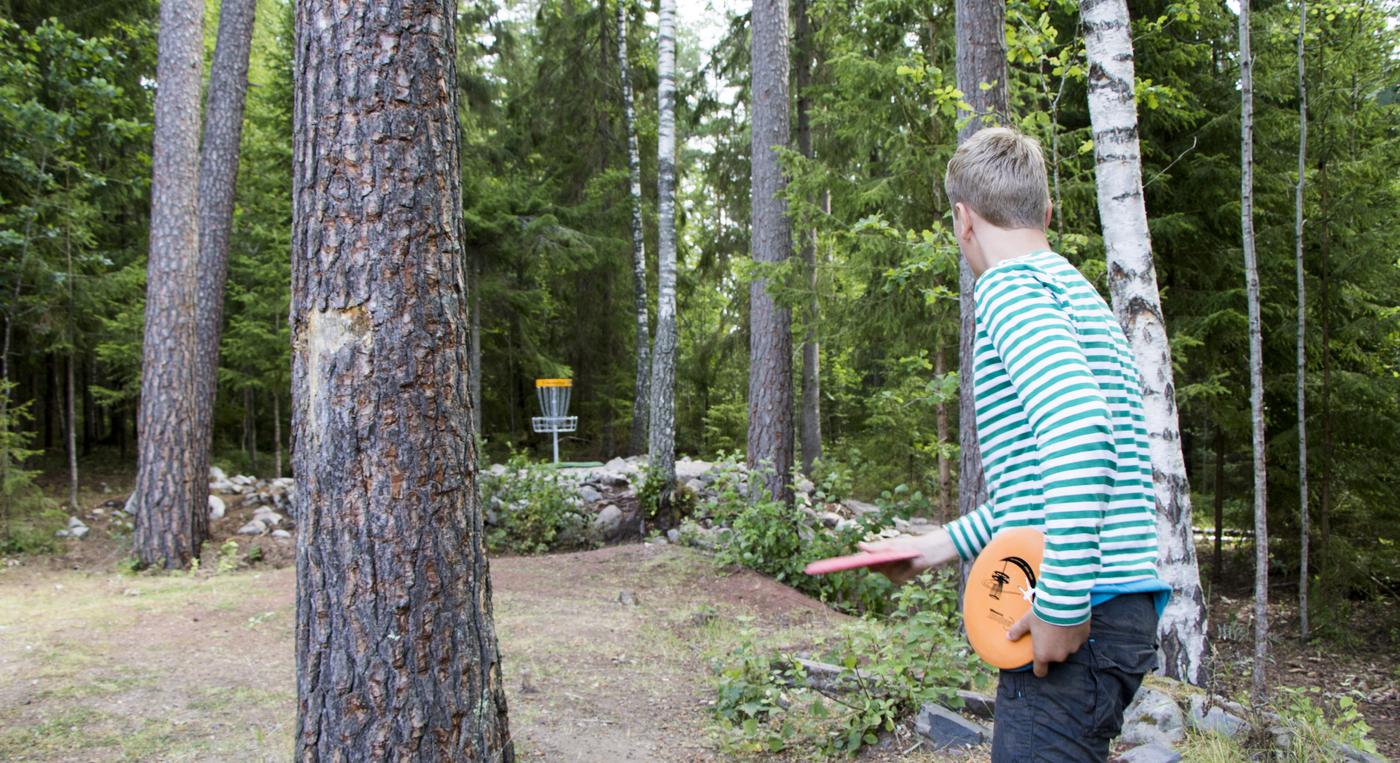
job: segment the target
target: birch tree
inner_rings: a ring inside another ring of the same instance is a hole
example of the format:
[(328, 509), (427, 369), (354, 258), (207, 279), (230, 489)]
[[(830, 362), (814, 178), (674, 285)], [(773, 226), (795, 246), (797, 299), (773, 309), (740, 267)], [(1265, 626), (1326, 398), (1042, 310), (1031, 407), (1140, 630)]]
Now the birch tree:
[(633, 410), (629, 441), (630, 453), (641, 454), (647, 447), (651, 368), (648, 317), (647, 273), (642, 218), (641, 173), (633, 96), (630, 79), (627, 46), (626, 0), (618, 0), (616, 4), (616, 29), (618, 40), (617, 49), (620, 81), (624, 105), (625, 130), (627, 134), (634, 288), (634, 306), (636, 326), (635, 351), (636, 356)]
[(197, 202), (201, 79), (203, 48), (203, 0), (161, 0), (152, 153), (151, 211), (138, 435), (138, 463), (135, 484), (127, 506), (134, 515), (133, 547), (141, 565), (184, 568), (197, 551), (193, 514), (207, 512), (207, 502), (198, 505), (196, 483), (207, 483), (207, 473), (200, 473), (197, 454), (203, 444), (192, 425), (197, 407), (195, 380), (197, 337), (191, 315), (197, 314)]
[(296, 5), (293, 153), (292, 304), (294, 468), (297, 479), (297, 721), (294, 743), (297, 760), (513, 761), (485, 553), (468, 378), (467, 294), (464, 268), (453, 0), (301, 0)]
[(676, 153), (675, 96), (675, 0), (661, 0), (659, 9), (658, 88), (658, 302), (656, 333), (652, 357), (651, 399), (649, 443), (650, 464), (654, 478), (661, 481), (661, 506), (668, 506), (675, 479), (675, 414), (674, 395), (677, 336), (676, 307), (675, 157)]
[[(960, 145), (984, 126), (1003, 122), (1009, 112), (1007, 84), (1007, 53), (1004, 33), (1006, 8), (1004, 0), (955, 0), (956, 74), (958, 87), (972, 108), (972, 112), (959, 111), (959, 119), (965, 121), (959, 131), (958, 140)], [(975, 309), (973, 298), (975, 279), (966, 261), (960, 258), (960, 317), (959, 372), (960, 384), (959, 415), (960, 465), (958, 482), (959, 514), (968, 514), (986, 499), (986, 488), (977, 440), (974, 391), (972, 386), (975, 330)]]
[(1095, 155), (1097, 198), (1106, 251), (1109, 283), (1114, 311), (1134, 351), (1140, 374), (1157, 505), (1158, 569), (1161, 578), (1172, 586), (1173, 596), (1159, 624), (1166, 675), (1199, 685), (1205, 680), (1206, 610), (1200, 583), (1192, 528), (1190, 494), (1181, 444), (1170, 347), (1161, 307), (1143, 193), (1135, 91), (1135, 74), (1127, 0), (1083, 0), (1080, 5), (1088, 65), (1088, 99)]
[[(198, 349), (194, 377), (196, 390), (195, 433), (198, 442), (196, 475), (208, 474), (212, 436), (212, 420), (217, 391), (217, 375), (228, 267), (229, 234), (232, 222), (247, 85), (247, 78), (256, 0), (223, 0), (220, 9), (218, 36), (211, 65), (200, 162), (198, 214), (199, 240), (196, 328)], [(208, 480), (196, 478), (193, 522), (196, 547), (207, 537), (208, 515), (197, 507), (208, 502)]]
[(1295, 261), (1297, 292), (1296, 384), (1299, 461), (1300, 574), (1299, 593), (1300, 636), (1304, 641), (1310, 637), (1308, 596), (1309, 592), (1309, 524), (1308, 455), (1306, 426), (1306, 300), (1303, 233), (1304, 229), (1305, 181), (1307, 153), (1307, 92), (1305, 78), (1305, 43), (1307, 16), (1307, 0), (1300, 0), (1297, 45), (1298, 88), (1299, 100), (1299, 135), (1297, 181), (1295, 195)]
[[(751, 222), (750, 243), (752, 260), (762, 267), (783, 263), (791, 254), (791, 231), (783, 192), (786, 182), (776, 149), (789, 144), (789, 111), (788, 94), (789, 60), (787, 36), (788, 0), (753, 0), (751, 27)], [(748, 379), (748, 403), (747, 464), (752, 469), (763, 469), (766, 491), (775, 499), (787, 502), (792, 498), (788, 478), (794, 456), (791, 313), (769, 293), (767, 277), (758, 277), (750, 284), (750, 363)]]
[(1262, 706), (1267, 690), (1265, 669), (1268, 658), (1268, 561), (1266, 447), (1263, 404), (1262, 341), (1260, 306), (1260, 289), (1253, 223), (1253, 61), (1250, 42), (1250, 0), (1241, 0), (1238, 20), (1241, 99), (1241, 219), (1248, 311), (1250, 386), (1254, 484), (1255, 575), (1255, 641), (1252, 678), (1252, 691), (1255, 701)]

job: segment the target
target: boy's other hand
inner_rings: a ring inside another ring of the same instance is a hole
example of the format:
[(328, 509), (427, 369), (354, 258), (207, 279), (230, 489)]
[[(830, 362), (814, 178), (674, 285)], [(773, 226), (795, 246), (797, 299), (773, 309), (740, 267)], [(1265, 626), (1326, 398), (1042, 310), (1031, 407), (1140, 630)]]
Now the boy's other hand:
[(1087, 640), (1090, 634), (1090, 621), (1086, 620), (1080, 624), (1072, 626), (1059, 626), (1048, 623), (1038, 618), (1033, 611), (1027, 613), (1008, 630), (1008, 640), (1015, 641), (1028, 634), (1031, 636), (1033, 653), (1033, 672), (1036, 677), (1043, 678), (1047, 675), (1049, 664), (1062, 662), (1070, 655), (1076, 652)]
[(866, 552), (903, 551), (912, 550), (920, 552), (920, 557), (905, 561), (871, 566), (870, 570), (884, 575), (894, 583), (901, 584), (926, 571), (956, 558), (956, 552), (946, 530), (941, 528), (920, 536), (907, 536), (885, 540), (859, 543), (857, 548)]

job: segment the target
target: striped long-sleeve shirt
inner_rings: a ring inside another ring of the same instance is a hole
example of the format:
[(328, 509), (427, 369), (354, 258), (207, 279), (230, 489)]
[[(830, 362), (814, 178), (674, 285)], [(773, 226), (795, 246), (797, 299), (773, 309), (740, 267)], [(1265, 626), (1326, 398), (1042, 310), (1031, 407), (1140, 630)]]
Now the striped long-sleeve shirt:
[(961, 557), (971, 559), (1002, 527), (1033, 526), (1045, 532), (1046, 546), (1033, 609), (1040, 619), (1056, 625), (1074, 625), (1090, 617), (1091, 592), (1127, 588), (1156, 578), (1155, 503), (1139, 379), (1131, 348), (1112, 312), (1089, 282), (1059, 254), (1043, 251), (1000, 262), (982, 273), (975, 286), (976, 322), (974, 387), (977, 435), (990, 498), (986, 504), (947, 526)]

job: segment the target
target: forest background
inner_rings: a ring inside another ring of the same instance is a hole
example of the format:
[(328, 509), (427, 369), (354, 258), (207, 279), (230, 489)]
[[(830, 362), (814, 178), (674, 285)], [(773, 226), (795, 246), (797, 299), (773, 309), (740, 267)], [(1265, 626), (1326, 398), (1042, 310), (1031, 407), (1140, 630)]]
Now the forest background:
[[(793, 313), (793, 335), (820, 342), (822, 456), (812, 476), (846, 480), (857, 497), (898, 490), (939, 520), (956, 515), (958, 264), (940, 179), (958, 132), (952, 4), (907, 0), (810, 0), (805, 9), (815, 38), (812, 83), (802, 92), (811, 126), (812, 154), (785, 153), (794, 242), (812, 241), (815, 264), (756, 265), (749, 257), (748, 18), (742, 8), (684, 9), (678, 39), (676, 450), (707, 459), (744, 450), (747, 425), (749, 283), (759, 276)], [(156, 3), (4, 2), (0, 21), (0, 291), (3, 308), (3, 486), (0, 549), (43, 548), (65, 517), (29, 488), (33, 478), (63, 483), (83, 464), (133, 464), (146, 278)], [(535, 377), (572, 377), (580, 431), (563, 442), (567, 458), (602, 460), (631, 453), (635, 355), (631, 218), (615, 5), (565, 0), (461, 3), (457, 28), (464, 215), (484, 445), (491, 462), (521, 450), (543, 455), (548, 443), (530, 432)], [(1314, 599), (1319, 629), (1344, 638), (1350, 608), (1377, 595), (1396, 596), (1400, 507), (1400, 169), (1397, 5), (1375, 2), (1308, 2), (1308, 131), (1305, 256)], [(1226, 3), (1133, 2), (1138, 107), (1148, 219), (1174, 359), (1183, 446), (1199, 527), (1219, 536), (1252, 527), (1249, 380), (1240, 209), (1237, 16)], [(263, 476), (288, 473), (291, 60), (289, 3), (258, 0), (233, 228), (215, 423), (215, 463)], [(1255, 3), (1255, 213), (1262, 291), (1273, 584), (1296, 588), (1299, 525), (1293, 212), (1298, 146), (1296, 3)], [(1106, 292), (1077, 3), (1054, 0), (1008, 2), (1009, 93), (1015, 124), (1044, 143), (1052, 177), (1052, 243)], [(629, 77), (635, 96), (646, 252), (656, 252), (656, 15), (648, 4), (625, 1)], [(206, 50), (212, 56), (219, 4), (207, 3)], [(1221, 556), (1202, 555), (1203, 580), (1221, 571)]]

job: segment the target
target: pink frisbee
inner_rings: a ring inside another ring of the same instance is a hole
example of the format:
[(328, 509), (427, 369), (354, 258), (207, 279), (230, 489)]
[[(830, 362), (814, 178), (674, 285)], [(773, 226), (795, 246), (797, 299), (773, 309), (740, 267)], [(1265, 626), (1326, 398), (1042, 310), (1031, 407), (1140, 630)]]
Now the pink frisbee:
[(912, 550), (896, 551), (866, 552), (814, 561), (806, 566), (804, 572), (808, 575), (819, 575), (860, 568), (912, 560), (921, 556), (921, 552)]

